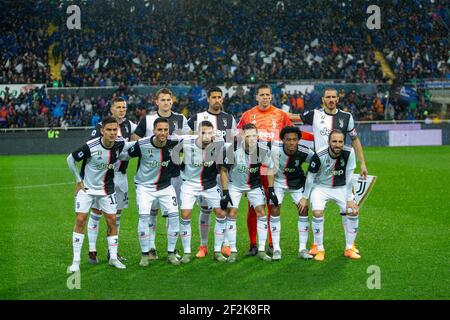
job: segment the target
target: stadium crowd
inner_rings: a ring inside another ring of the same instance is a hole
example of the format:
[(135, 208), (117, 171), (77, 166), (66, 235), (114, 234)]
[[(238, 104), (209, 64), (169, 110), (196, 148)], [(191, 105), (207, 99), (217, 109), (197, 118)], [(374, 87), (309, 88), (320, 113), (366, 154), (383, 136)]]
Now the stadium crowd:
[[(124, 91), (118, 91), (111, 97), (98, 96), (81, 98), (75, 94), (50, 95), (46, 93), (45, 87), (33, 89), (16, 97), (7, 90), (4, 96), (0, 96), (0, 128), (61, 127), (95, 126), (109, 112), (111, 101), (115, 96), (122, 96), (128, 101), (128, 118), (136, 122), (150, 111), (155, 111), (154, 98), (152, 94), (138, 94), (131, 88)], [(414, 103), (406, 103), (396, 98), (388, 97), (381, 91), (374, 95), (368, 95), (361, 91), (353, 90), (347, 92), (339, 90), (339, 108), (352, 113), (355, 119), (361, 121), (392, 120), (423, 120), (431, 116), (430, 92), (418, 90), (418, 101)], [(321, 104), (321, 92), (295, 92), (287, 94), (276, 88), (273, 97), (273, 104), (279, 108), (288, 107), (291, 113), (298, 113), (319, 108)], [(242, 114), (256, 104), (254, 88), (246, 92), (242, 87), (238, 87), (234, 94), (224, 96), (224, 109), (235, 116), (238, 121)], [(188, 118), (192, 115), (205, 110), (206, 106), (195, 99), (191, 92), (183, 95), (175, 96), (173, 110), (183, 114)]]
[[(374, 59), (373, 48), (381, 48), (398, 78), (403, 80), (426, 77), (447, 77), (449, 64), (448, 5), (445, 1), (411, 1), (406, 5), (400, 1), (380, 1), (383, 27), (379, 30), (367, 30), (366, 23), (368, 16), (366, 12), (367, 2), (343, 0), (333, 2), (281, 0), (261, 1), (175, 1), (145, 0), (139, 1), (116, 1), (101, 0), (80, 2), (82, 30), (69, 30), (66, 26), (66, 4), (58, 1), (36, 1), (32, 7), (25, 1), (2, 1), (0, 13), (1, 20), (0, 53), (2, 57), (0, 68), (0, 83), (51, 83), (47, 49), (52, 43), (56, 44), (51, 54), (62, 59), (63, 86), (104, 86), (124, 82), (130, 85), (137, 83), (155, 84), (167, 82), (192, 81), (201, 85), (230, 82), (239, 84), (268, 82), (280, 79), (341, 79), (350, 82), (384, 82), (380, 64)], [(47, 31), (50, 22), (60, 27), (50, 37)]]

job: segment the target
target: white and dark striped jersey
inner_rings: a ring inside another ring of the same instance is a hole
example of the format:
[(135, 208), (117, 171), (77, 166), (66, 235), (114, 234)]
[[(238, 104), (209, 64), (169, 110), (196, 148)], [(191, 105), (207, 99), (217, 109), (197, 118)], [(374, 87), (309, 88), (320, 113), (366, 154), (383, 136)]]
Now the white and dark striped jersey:
[(258, 142), (256, 150), (253, 154), (248, 154), (244, 148), (244, 141), (238, 141), (235, 139), (234, 143), (226, 148), (224, 158), (224, 164), (228, 170), (228, 179), (230, 184), (239, 189), (248, 189), (252, 190), (261, 186), (260, 180), (261, 172), (261, 166), (263, 165), (272, 170), (274, 166), (271, 153), (271, 142)]
[(353, 117), (350, 113), (337, 109), (337, 113), (333, 115), (326, 113), (324, 109), (316, 109), (304, 113), (301, 117), (303, 123), (313, 126), (314, 142), (314, 150), (316, 151), (328, 146), (328, 140), (330, 132), (334, 129), (340, 129), (345, 135), (347, 134), (353, 137), (357, 136)]
[[(122, 119), (124, 120), (120, 123), (118, 133), (118, 137), (122, 137), (127, 143), (129, 141), (131, 136), (135, 131), (137, 127), (137, 125), (131, 121), (127, 119)], [(115, 170), (125, 174), (128, 166), (128, 161), (118, 161), (115, 166)], [(100, 137), (102, 136), (101, 131), (101, 129), (102, 125), (100, 121), (95, 127), (91, 134), (91, 138), (95, 138)]]
[(302, 163), (309, 162), (314, 153), (313, 151), (305, 146), (299, 144), (295, 153), (291, 155), (286, 154), (283, 143), (278, 142), (274, 142), (272, 146), (272, 155), (275, 171), (274, 180), (275, 186), (292, 189), (299, 189), (304, 187), (306, 177), (302, 168)]
[(77, 161), (83, 161), (80, 174), (86, 188), (87, 188), (86, 193), (94, 195), (108, 195), (114, 193), (114, 168), (118, 158), (125, 146), (125, 141), (119, 137), (111, 148), (107, 148), (102, 144), (101, 137), (99, 137), (88, 141), (81, 147), (72, 153), (72, 157)]
[(218, 164), (222, 163), (223, 148), (223, 141), (215, 141), (203, 149), (197, 137), (185, 139), (181, 142), (182, 144), (183, 162), (181, 168), (181, 176), (182, 180), (197, 186), (201, 186), (203, 191), (217, 186)]
[(163, 147), (158, 147), (154, 145), (153, 136), (140, 139), (128, 150), (128, 155), (131, 157), (139, 157), (137, 173), (134, 179), (135, 184), (158, 190), (164, 189), (170, 185), (173, 171), (171, 163), (172, 163), (171, 153), (173, 148), (178, 144), (178, 140), (168, 139), (166, 143)]
[(178, 135), (185, 134), (189, 133), (190, 129), (186, 117), (183, 115), (178, 113), (172, 112), (169, 117), (164, 117), (160, 116), (158, 112), (152, 112), (144, 118), (140, 120), (140, 121), (136, 129), (135, 134), (142, 138), (145, 137), (150, 137), (154, 135), (153, 131), (154, 127), (154, 121), (158, 118), (166, 118), (169, 122), (169, 135), (177, 134)]
[(233, 139), (237, 132), (236, 125), (236, 121), (232, 115), (224, 112), (223, 111), (218, 114), (214, 114), (208, 111), (204, 111), (196, 114), (191, 117), (188, 121), (188, 125), (192, 131), (197, 131), (199, 124), (203, 121), (208, 121), (213, 124), (216, 135), (216, 141), (218, 137), (226, 142), (233, 142)]
[(329, 147), (323, 148), (312, 156), (308, 171), (314, 174), (317, 174), (314, 181), (314, 184), (330, 187), (346, 186), (346, 171), (353, 170), (356, 168), (356, 164), (355, 153), (352, 147), (345, 146), (341, 153), (337, 158), (334, 158), (329, 154)]

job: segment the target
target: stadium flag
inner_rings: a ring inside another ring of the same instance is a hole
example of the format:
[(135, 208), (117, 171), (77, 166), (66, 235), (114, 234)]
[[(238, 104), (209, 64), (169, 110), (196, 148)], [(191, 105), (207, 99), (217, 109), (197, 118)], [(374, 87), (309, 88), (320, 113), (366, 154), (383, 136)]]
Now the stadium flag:
[(37, 61), (37, 64), (39, 68), (45, 68), (45, 66), (41, 61)]
[(103, 66), (105, 68), (106, 68), (109, 62), (109, 58), (107, 58)]
[(135, 57), (137, 58), (132, 59), (133, 63), (134, 63), (138, 65), (142, 64), (141, 63), (140, 59), (138, 58), (140, 57)]
[(418, 101), (418, 96), (417, 92), (413, 87), (409, 86), (405, 86), (401, 87), (399, 94), (401, 96), (402, 100), (404, 100), (409, 103)]
[(312, 48), (313, 48), (319, 45), (319, 41), (317, 38), (311, 42), (310, 45)]
[(10, 64), (10, 59), (8, 59), (5, 65), (5, 68), (9, 68)]
[(94, 50), (91, 50), (88, 54), (89, 57), (92, 58), (96, 56), (96, 49), (92, 49)]
[(238, 58), (235, 52), (231, 58), (231, 59), (233, 62), (237, 62), (238, 60)]
[(23, 63), (18, 64), (15, 68), (16, 72), (20, 74), (22, 71), (23, 67)]
[(264, 59), (263, 57), (263, 62), (266, 64), (272, 64), (272, 58), (270, 57), (265, 57)]
[(279, 47), (274, 47), (274, 50), (281, 54), (281, 53), (285, 52), (283, 51), (285, 50)]
[(99, 69), (100, 63), (100, 59), (98, 59), (95, 61), (94, 68), (95, 69)]
[(78, 62), (78, 67), (82, 67), (87, 65), (89, 63), (89, 59), (84, 57), (83, 54), (80, 54), (77, 60)]
[(355, 196), (355, 200), (359, 207), (361, 207), (365, 200), (368, 198), (369, 194), (373, 187), (377, 179), (377, 176), (367, 175), (366, 179), (364, 181), (362, 178), (359, 174), (354, 174), (353, 185), (353, 192)]

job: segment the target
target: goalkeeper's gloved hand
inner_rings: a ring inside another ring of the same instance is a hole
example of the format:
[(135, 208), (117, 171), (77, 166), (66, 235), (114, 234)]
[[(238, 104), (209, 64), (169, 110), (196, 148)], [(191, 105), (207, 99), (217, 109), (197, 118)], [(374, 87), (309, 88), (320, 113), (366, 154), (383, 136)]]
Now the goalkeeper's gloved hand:
[(222, 196), (220, 201), (220, 205), (222, 210), (226, 210), (228, 206), (228, 204), (229, 202), (232, 206), (233, 204), (228, 190), (223, 190), (222, 192)]
[(268, 190), (268, 197), (271, 201), (274, 206), (278, 206), (279, 204), (278, 199), (274, 191), (274, 188), (273, 187), (269, 187)]

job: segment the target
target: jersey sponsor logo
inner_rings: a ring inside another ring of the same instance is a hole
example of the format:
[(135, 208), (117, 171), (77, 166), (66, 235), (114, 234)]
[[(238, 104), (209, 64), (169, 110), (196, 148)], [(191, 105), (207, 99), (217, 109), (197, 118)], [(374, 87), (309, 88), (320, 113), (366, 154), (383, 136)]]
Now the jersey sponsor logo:
[(284, 170), (284, 172), (289, 173), (293, 173), (297, 170), (294, 168), (290, 168), (286, 167)]
[(240, 166), (238, 166), (238, 171), (242, 173), (248, 174), (249, 173), (257, 173), (259, 171), (259, 167), (256, 167), (250, 168), (246, 166), (242, 165)]
[(332, 175), (333, 176), (340, 176), (344, 174), (344, 170), (337, 170), (330, 169), (326, 170), (326, 175), (328, 176)]
[(273, 139), (275, 136), (274, 132), (268, 132), (260, 131), (258, 134), (261, 139)]
[(213, 166), (214, 162), (215, 161), (206, 161), (202, 163), (194, 163), (193, 165), (196, 167), (200, 167), (202, 166), (209, 167)]
[(149, 162), (149, 165), (154, 168), (157, 167), (168, 167), (168, 166), (170, 162), (170, 160), (165, 161), (161, 162), (156, 160), (153, 160)]
[(227, 135), (227, 134), (226, 130), (216, 130), (216, 136), (219, 137), (223, 137)]
[(114, 169), (114, 164), (109, 164), (101, 163), (96, 165), (97, 169)]

